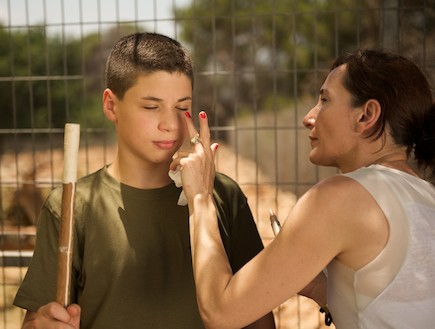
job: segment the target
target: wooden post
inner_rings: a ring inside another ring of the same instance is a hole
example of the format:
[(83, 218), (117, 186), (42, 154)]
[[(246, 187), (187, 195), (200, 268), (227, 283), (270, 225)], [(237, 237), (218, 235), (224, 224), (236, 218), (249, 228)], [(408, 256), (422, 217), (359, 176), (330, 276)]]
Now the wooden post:
[(77, 178), (78, 156), (80, 133), (80, 125), (68, 123), (65, 125), (64, 144), (64, 153), (63, 184), (61, 211), (61, 217), (58, 255), (56, 293), (56, 301), (65, 307), (69, 305), (70, 301), (70, 296), (72, 265), (73, 246), (74, 234), (74, 213), (73, 213), (75, 201), (75, 185)]

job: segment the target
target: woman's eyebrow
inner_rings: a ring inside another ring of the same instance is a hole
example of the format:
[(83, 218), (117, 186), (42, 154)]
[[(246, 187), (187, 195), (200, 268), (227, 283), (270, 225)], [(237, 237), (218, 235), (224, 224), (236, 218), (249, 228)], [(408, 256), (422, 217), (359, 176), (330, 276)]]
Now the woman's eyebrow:
[(321, 88), (319, 92), (320, 95), (327, 94), (328, 94), (328, 90), (323, 88)]

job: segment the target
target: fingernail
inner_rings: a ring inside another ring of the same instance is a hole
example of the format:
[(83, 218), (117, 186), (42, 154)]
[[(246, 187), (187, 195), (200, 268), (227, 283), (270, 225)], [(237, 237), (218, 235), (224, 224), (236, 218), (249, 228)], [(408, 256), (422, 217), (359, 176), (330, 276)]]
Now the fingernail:
[(205, 119), (206, 117), (206, 113), (204, 112), (200, 112), (200, 118)]
[(185, 116), (190, 119), (191, 117), (190, 113), (189, 112), (185, 112)]

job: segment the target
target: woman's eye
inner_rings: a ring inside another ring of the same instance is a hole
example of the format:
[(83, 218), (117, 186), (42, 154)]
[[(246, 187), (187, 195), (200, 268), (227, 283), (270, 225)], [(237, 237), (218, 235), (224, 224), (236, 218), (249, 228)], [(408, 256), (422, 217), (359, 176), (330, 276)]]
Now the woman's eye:
[(144, 106), (143, 108), (149, 110), (157, 109), (159, 107), (155, 106), (150, 106), (152, 105), (148, 106)]
[(175, 108), (181, 111), (187, 111), (190, 109), (187, 107), (177, 107)]

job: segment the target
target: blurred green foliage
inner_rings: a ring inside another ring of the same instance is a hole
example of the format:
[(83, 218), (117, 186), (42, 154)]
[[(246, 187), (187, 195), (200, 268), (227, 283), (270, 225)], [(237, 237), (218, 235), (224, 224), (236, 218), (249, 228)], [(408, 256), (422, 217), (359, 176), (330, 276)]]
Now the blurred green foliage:
[(102, 35), (95, 33), (78, 38), (47, 35), (45, 27), (33, 27), (18, 29), (8, 29), (0, 24), (0, 114), (2, 118), (0, 125), (0, 129), (45, 128), (62, 128), (66, 122), (77, 122), (87, 128), (101, 128), (106, 122), (101, 112), (101, 94), (104, 87), (104, 72), (106, 59), (113, 44), (120, 36), (133, 31), (132, 27), (125, 27), (108, 30)]
[[(369, 1), (344, 0), (336, 1), (278, 0), (271, 1), (255, 0), (251, 1), (233, 0), (195, 0), (192, 5), (175, 10), (175, 15), (181, 27), (181, 38), (193, 46), (195, 67), (198, 72), (208, 72), (211, 77), (207, 83), (196, 84), (195, 100), (203, 107), (210, 103), (206, 96), (215, 93), (219, 94), (219, 101), (214, 109), (216, 116), (223, 121), (234, 115), (238, 108), (249, 107), (255, 111), (261, 111), (270, 107), (270, 96), (285, 97), (291, 99), (299, 97), (301, 93), (316, 93), (320, 82), (315, 80), (319, 72), (327, 70), (333, 59), (340, 53), (364, 46), (372, 46), (378, 43), (378, 12), (373, 10)], [(278, 103), (273, 106), (279, 107)]]
[[(382, 31), (388, 31), (388, 22), (384, 20), (383, 1), (371, 0), (250, 0), (195, 0), (185, 7), (174, 7), (174, 16), (180, 41), (190, 49), (194, 60), (195, 74), (194, 102), (195, 110), (206, 109), (213, 118), (213, 125), (225, 125), (229, 119), (248, 109), (253, 113), (269, 110), (278, 111), (306, 95), (315, 96), (332, 60), (339, 54), (358, 48), (382, 46)], [(106, 58), (114, 42), (121, 36), (137, 30), (139, 25), (119, 24), (110, 29), (77, 37), (49, 34), (44, 26), (12, 27), (0, 25), (0, 128), (61, 128), (67, 120), (77, 122), (88, 128), (100, 127), (106, 123), (101, 112), (101, 93), (104, 87), (104, 70)], [(435, 0), (403, 1), (394, 9), (401, 26), (397, 45), (399, 51), (413, 56), (427, 67), (431, 66), (435, 56), (429, 46), (435, 42), (434, 8)]]

